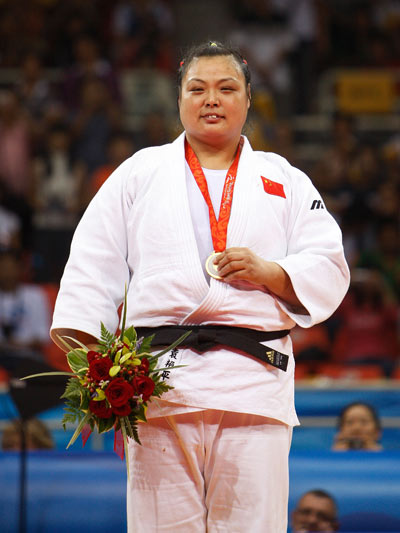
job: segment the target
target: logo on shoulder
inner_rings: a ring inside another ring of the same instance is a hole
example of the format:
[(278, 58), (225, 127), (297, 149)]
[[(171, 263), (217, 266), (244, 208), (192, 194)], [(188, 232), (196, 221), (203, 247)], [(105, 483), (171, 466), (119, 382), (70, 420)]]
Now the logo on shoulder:
[(325, 209), (324, 205), (322, 201), (323, 200), (313, 200), (312, 204), (310, 209), (312, 210), (317, 209)]

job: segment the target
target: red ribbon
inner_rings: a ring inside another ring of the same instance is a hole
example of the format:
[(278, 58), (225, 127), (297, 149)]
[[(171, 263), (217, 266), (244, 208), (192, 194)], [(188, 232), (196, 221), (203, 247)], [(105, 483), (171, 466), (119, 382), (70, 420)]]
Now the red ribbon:
[(83, 448), (92, 432), (90, 425), (86, 424), (83, 428), (81, 433)]
[(124, 446), (123, 437), (121, 429), (117, 430), (114, 430), (114, 451), (121, 459), (122, 461), (124, 458)]
[(233, 198), (234, 189), (241, 150), (244, 142), (243, 137), (241, 137), (233, 162), (228, 170), (225, 180), (222, 196), (218, 220), (216, 218), (210, 197), (206, 180), (200, 163), (190, 144), (185, 140), (185, 155), (187, 162), (199, 188), (207, 204), (209, 210), (210, 226), (212, 239), (213, 243), (214, 251), (219, 252), (224, 251), (226, 247), (227, 231)]

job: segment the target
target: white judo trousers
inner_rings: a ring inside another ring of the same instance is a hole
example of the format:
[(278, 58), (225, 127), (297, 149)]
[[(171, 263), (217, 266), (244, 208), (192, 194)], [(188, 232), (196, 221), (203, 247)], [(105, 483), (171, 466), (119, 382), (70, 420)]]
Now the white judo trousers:
[(288, 473), (288, 458), (292, 433), (292, 428), (275, 420), (255, 415), (214, 410), (205, 410), (172, 416), (150, 419), (147, 424), (140, 424), (141, 446), (131, 440), (129, 447), (130, 475), (127, 493), (128, 533), (282, 533), (287, 531)]

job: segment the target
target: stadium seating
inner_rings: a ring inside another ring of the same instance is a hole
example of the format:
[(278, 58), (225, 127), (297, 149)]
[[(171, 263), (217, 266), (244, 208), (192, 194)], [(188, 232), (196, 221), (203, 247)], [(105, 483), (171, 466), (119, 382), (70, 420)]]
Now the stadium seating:
[[(125, 501), (126, 473), (125, 464), (114, 453), (30, 452), (27, 458), (27, 533), (71, 533), (86, 533), (91, 530), (100, 533), (122, 533), (126, 531)], [(313, 488), (323, 488), (333, 494), (338, 503), (342, 532), (351, 533), (400, 533), (400, 452), (291, 452), (290, 462), (291, 480), (289, 507), (290, 513), (301, 494)], [(0, 454), (0, 510), (1, 532), (12, 533), (18, 530), (19, 500), (19, 478), (20, 458), (18, 453), (12, 452)]]

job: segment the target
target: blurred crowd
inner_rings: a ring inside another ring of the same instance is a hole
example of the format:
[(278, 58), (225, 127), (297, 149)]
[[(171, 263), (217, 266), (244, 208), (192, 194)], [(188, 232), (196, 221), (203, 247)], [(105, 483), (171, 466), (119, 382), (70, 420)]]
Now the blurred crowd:
[[(177, 29), (181, 0), (94, 0), (86, 3), (79, 0), (0, 0), (0, 256), (0, 343), (43, 351), (47, 341), (43, 337), (76, 224), (87, 204), (107, 177), (122, 161), (141, 148), (171, 141), (180, 131), (177, 118), (174, 74), (183, 48)], [(326, 141), (310, 161), (302, 157), (292, 117), (319, 113), (317, 83), (331, 68), (346, 67), (400, 69), (400, 2), (391, 0), (226, 0), (224, 4), (230, 28), (225, 38), (240, 47), (253, 73), (253, 102), (246, 133), (255, 148), (279, 153), (310, 176), (322, 195), (325, 204), (342, 228), (347, 259), (353, 272), (351, 288), (342, 305), (330, 320), (307, 331), (296, 327), (293, 338), (300, 368), (308, 375), (318, 372), (321, 364), (377, 365), (385, 377), (397, 375), (399, 358), (400, 262), (400, 135), (392, 132), (378, 138), (361, 132), (356, 116), (335, 111), (330, 118)], [(21, 326), (22, 313), (36, 313), (38, 327), (27, 340), (28, 326)], [(30, 289), (39, 303), (29, 309), (22, 308)], [(43, 289), (43, 302), (35, 293)], [(48, 302), (47, 319), (44, 308)]]

